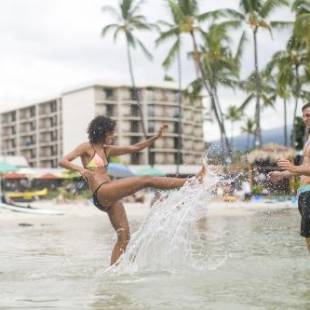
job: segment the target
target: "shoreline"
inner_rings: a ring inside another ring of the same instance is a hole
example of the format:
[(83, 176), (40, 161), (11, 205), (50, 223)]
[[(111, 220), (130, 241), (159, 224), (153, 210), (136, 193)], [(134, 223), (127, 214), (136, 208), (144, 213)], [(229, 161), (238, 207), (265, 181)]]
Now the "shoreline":
[[(74, 201), (62, 203), (58, 203), (53, 200), (44, 200), (28, 203), (32, 206), (39, 209), (60, 211), (64, 214), (61, 215), (40, 214), (16, 212), (6, 209), (0, 206), (0, 219), (3, 221), (25, 220), (36, 219), (40, 220), (47, 219), (52, 222), (60, 221), (65, 219), (72, 220), (75, 218), (87, 218), (98, 217), (98, 215), (105, 214), (95, 207), (94, 207), (90, 201)], [(289, 201), (271, 203), (269, 202), (247, 202), (241, 201), (234, 202), (212, 201), (207, 207), (207, 215), (230, 216), (241, 216), (250, 213), (269, 210), (292, 209), (297, 209), (297, 206)], [(149, 203), (124, 203), (129, 219), (133, 218), (137, 219), (145, 217), (150, 211)], [(109, 221), (108, 216), (100, 216), (103, 220)], [(20, 203), (23, 205), (27, 205), (27, 203)]]

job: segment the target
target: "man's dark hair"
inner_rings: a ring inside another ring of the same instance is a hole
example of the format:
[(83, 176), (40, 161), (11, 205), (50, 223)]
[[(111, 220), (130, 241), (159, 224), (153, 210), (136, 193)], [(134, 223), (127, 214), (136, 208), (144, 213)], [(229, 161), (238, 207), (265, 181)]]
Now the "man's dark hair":
[(310, 108), (310, 102), (305, 104), (302, 106), (302, 110), (303, 112), (306, 108)]
[(109, 118), (110, 117), (101, 116), (97, 116), (89, 123), (87, 131), (88, 135), (89, 142), (92, 144), (95, 144), (102, 141), (103, 138), (105, 138), (106, 134), (109, 133), (113, 132), (115, 128), (115, 121)]

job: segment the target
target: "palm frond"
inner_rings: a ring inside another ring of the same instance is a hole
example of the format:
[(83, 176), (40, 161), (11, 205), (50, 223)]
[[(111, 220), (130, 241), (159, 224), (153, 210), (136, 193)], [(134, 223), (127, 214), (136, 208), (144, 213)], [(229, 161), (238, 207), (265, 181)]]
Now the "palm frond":
[(102, 10), (103, 13), (108, 13), (115, 17), (117, 20), (121, 20), (121, 15), (119, 13), (113, 6), (109, 5), (104, 5), (106, 6), (103, 6), (101, 10)]
[(107, 25), (103, 28), (101, 32), (101, 36), (103, 37), (108, 34), (108, 33), (114, 29), (116, 29), (117, 32), (117, 30), (120, 26), (117, 24), (110, 24), (108, 25)]
[(163, 32), (161, 32), (159, 36), (156, 40), (155, 42), (156, 46), (157, 46), (166, 41), (176, 37), (178, 36), (178, 28), (175, 27), (167, 31)]
[(197, 16), (197, 20), (199, 21), (214, 20), (219, 19), (221, 17), (225, 17), (225, 12), (224, 14), (223, 10), (218, 9), (218, 10), (209, 11), (201, 14)]
[(304, 10), (306, 10), (310, 11), (310, 4), (308, 0), (295, 0), (292, 5), (292, 10), (296, 12), (298, 14), (304, 12)]
[(244, 20), (245, 18), (244, 14), (243, 14), (240, 12), (236, 10), (232, 9), (225, 8), (227, 9), (221, 9), (222, 13), (226, 16), (224, 17), (234, 18), (238, 20)]
[(134, 48), (136, 47), (136, 39), (130, 31), (127, 31), (125, 32), (128, 45)]
[(240, 65), (242, 56), (243, 55), (245, 43), (246, 43), (248, 39), (247, 36), (246, 31), (243, 31), (243, 32), (239, 41), (236, 53), (234, 57), (235, 61)]
[(158, 19), (157, 24), (164, 27), (171, 28), (173, 27), (173, 24), (163, 20), (159, 20)]
[(185, 16), (181, 9), (179, 5), (172, 0), (168, 0), (168, 4), (171, 12), (173, 16), (174, 21), (179, 22), (182, 20), (184, 20)]
[(114, 42), (116, 42), (119, 34), (123, 32), (124, 33), (126, 34), (124, 28), (122, 27), (118, 27), (116, 31), (114, 33), (113, 38)]
[(145, 0), (141, 0), (139, 1), (135, 4), (134, 5), (131, 10), (131, 15), (135, 15), (141, 8), (141, 7), (145, 2)]
[(243, 111), (248, 105), (255, 96), (256, 95), (252, 93), (243, 101), (244, 102), (240, 105), (239, 110)]
[(276, 9), (283, 6), (288, 6), (289, 4), (290, 3), (286, 0), (266, 0), (263, 4), (260, 11), (260, 14), (262, 18), (266, 18), (267, 17)]
[(271, 27), (274, 28), (279, 29), (277, 30), (288, 29), (292, 29), (292, 28), (294, 24), (294, 22), (290, 21), (271, 21), (270, 24)]
[(150, 60), (154, 59), (153, 58), (152, 54), (151, 54), (142, 42), (142, 41), (137, 39), (136, 41), (140, 47), (146, 57)]
[(164, 68), (168, 69), (169, 68), (170, 68), (175, 58), (179, 48), (180, 48), (180, 41), (181, 40), (177, 39), (172, 46), (162, 64)]

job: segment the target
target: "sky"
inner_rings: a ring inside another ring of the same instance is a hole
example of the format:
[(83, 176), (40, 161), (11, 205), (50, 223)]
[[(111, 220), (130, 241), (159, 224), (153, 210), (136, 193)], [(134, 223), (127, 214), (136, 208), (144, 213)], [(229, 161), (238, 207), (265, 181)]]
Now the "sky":
[[(102, 39), (100, 34), (103, 27), (113, 21), (112, 17), (102, 12), (101, 8), (107, 4), (117, 6), (119, 0), (1, 0), (0, 21), (0, 111), (4, 111), (12, 108), (37, 102), (42, 98), (48, 98), (79, 85), (97, 80), (118, 81), (129, 81), (128, 67), (125, 46), (123, 38), (115, 43), (110, 35)], [(157, 83), (163, 80), (165, 73), (161, 65), (169, 47), (169, 43), (155, 49), (154, 40), (157, 36), (156, 32), (138, 35), (147, 47), (152, 51), (154, 58), (152, 62), (146, 59), (140, 51), (133, 52), (134, 71), (138, 81)], [(275, 51), (284, 48), (289, 36), (289, 30), (275, 31), (272, 39), (268, 33), (260, 32), (258, 37), (259, 43), (259, 63), (262, 67), (270, 58)], [(165, 0), (146, 0), (141, 12), (146, 15), (149, 21), (154, 23), (161, 19), (169, 20)], [(283, 110), (281, 102), (277, 102), (275, 110), (271, 109), (264, 111), (262, 115), (262, 128), (266, 129), (283, 126), (282, 120)], [(245, 99), (245, 94), (220, 88), (219, 95), (224, 110), (230, 105), (238, 105)], [(183, 46), (182, 60), (184, 76), (183, 80), (184, 86), (194, 78), (193, 64), (188, 60), (187, 53), (190, 49), (190, 41), (185, 39)], [(227, 7), (237, 9), (239, 0), (206, 1), (202, 0), (199, 3), (201, 12)], [(252, 41), (250, 37), (245, 50), (242, 65), (242, 76), (244, 77), (254, 69)], [(205, 141), (210, 141), (218, 138), (219, 134), (216, 123), (207, 122), (205, 126)], [(288, 9), (282, 9), (275, 12), (272, 19), (277, 20), (293, 19)], [(236, 46), (237, 39), (241, 34), (241, 30), (236, 30), (232, 35), (232, 47)], [(177, 72), (175, 65), (167, 74), (176, 78)], [(242, 122), (235, 125), (235, 134), (239, 133)], [(290, 104), (289, 115), (292, 116), (293, 104)], [(247, 110), (248, 116), (253, 116), (253, 111)]]

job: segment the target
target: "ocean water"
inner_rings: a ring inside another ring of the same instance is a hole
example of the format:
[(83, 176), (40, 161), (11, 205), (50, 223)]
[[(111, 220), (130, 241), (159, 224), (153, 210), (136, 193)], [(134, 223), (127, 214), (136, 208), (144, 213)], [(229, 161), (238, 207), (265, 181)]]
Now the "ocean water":
[[(310, 257), (306, 250), (303, 239), (299, 235), (299, 215), (296, 208), (285, 208), (275, 205), (271, 208), (254, 207), (250, 205), (240, 207), (236, 204), (227, 207), (213, 205), (211, 213), (202, 205), (197, 206), (197, 212), (189, 213), (186, 206), (177, 208), (175, 203), (185, 202), (183, 198), (177, 194), (168, 204), (172, 209), (164, 217), (160, 217), (163, 206), (159, 203), (151, 209), (146, 207), (142, 210), (132, 208), (128, 210), (133, 236), (127, 253), (116, 268), (108, 270), (110, 252), (115, 236), (106, 215), (89, 206), (72, 206), (68, 214), (56, 217), (7, 214), (10, 211), (1, 211), (0, 240), (0, 309), (150, 309), (310, 309)], [(171, 232), (182, 222), (176, 236)], [(168, 219), (174, 215), (175, 219)], [(199, 189), (196, 194), (199, 198)]]

